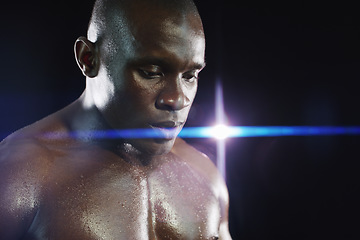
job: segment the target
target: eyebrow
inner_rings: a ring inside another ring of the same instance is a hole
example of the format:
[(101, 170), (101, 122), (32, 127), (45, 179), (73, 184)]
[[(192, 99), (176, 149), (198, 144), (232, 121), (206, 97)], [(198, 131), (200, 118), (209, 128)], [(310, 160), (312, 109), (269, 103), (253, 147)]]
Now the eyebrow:
[(195, 64), (194, 67), (194, 69), (198, 69), (201, 70), (206, 67), (206, 62), (204, 62), (200, 64)]
[[(166, 68), (172, 68), (171, 60), (167, 60), (166, 58), (162, 58), (151, 56), (146, 56), (134, 60), (133, 63), (137, 65), (146, 64), (153, 64), (161, 66), (163, 66)], [(196, 63), (192, 64), (192, 69), (196, 69), (201, 70), (206, 66), (206, 63), (204, 62), (202, 63)]]

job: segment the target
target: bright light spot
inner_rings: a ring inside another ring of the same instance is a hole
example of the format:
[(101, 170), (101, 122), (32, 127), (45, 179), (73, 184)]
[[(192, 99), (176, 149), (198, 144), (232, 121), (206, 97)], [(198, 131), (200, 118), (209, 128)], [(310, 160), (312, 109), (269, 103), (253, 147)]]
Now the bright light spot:
[(211, 131), (211, 133), (212, 137), (213, 137), (220, 140), (229, 137), (231, 134), (231, 129), (227, 126), (223, 124), (219, 124), (219, 125), (214, 126)]

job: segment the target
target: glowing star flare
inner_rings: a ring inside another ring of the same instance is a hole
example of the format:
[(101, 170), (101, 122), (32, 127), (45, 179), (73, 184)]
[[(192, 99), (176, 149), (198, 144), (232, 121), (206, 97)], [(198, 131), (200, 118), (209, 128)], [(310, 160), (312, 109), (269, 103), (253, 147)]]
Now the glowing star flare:
[(220, 139), (218, 140), (229, 138), (227, 137), (231, 136), (231, 129), (227, 126), (223, 124), (219, 124), (211, 128), (211, 135), (213, 138)]

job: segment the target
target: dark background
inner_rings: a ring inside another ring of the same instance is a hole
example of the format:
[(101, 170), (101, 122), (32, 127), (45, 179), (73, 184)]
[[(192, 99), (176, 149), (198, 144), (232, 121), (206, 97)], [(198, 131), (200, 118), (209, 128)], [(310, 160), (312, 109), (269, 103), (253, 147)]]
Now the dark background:
[[(214, 86), (216, 79), (221, 79), (224, 88), (225, 108), (230, 125), (256, 126), (261, 125), (324, 125), (343, 126), (360, 125), (359, 101), (360, 51), (360, 17), (355, 3), (306, 3), (291, 1), (285, 4), (227, 1), (213, 1), (197, 0), (197, 4), (202, 17), (207, 37), (207, 67), (200, 76), (199, 91), (187, 126), (213, 125), (214, 121)], [(276, 137), (227, 139), (227, 180), (230, 197), (230, 230), (234, 239), (359, 239), (359, 215), (358, 211), (360, 136), (314, 136), (310, 137)], [(77, 1), (50, 1), (46, 3), (33, 1), (18, 1), (1, 5), (0, 26), (0, 68), (0, 132), (1, 138), (21, 127), (31, 123), (63, 107), (78, 97), (83, 90), (85, 81), (77, 67), (73, 54), (73, 44), (78, 36), (85, 35), (93, 1)], [(188, 140), (213, 157), (215, 145), (213, 140), (193, 140)]]

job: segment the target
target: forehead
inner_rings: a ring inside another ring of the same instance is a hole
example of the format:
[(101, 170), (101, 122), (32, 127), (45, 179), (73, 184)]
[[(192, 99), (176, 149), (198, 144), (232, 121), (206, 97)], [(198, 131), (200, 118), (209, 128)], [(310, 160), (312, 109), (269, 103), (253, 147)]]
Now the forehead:
[(142, 24), (133, 32), (134, 36), (136, 53), (140, 55), (166, 55), (182, 59), (200, 63), (204, 61), (205, 43), (204, 35), (202, 29), (203, 28), (194, 28), (187, 20), (179, 21), (175, 21), (172, 19), (165, 19), (162, 21), (155, 21)]
[(170, 19), (165, 20), (157, 23), (143, 24), (140, 29), (135, 33), (134, 38), (136, 41), (134, 55), (134, 60), (140, 60), (151, 59), (154, 61), (147, 61), (155, 63), (157, 61), (172, 67), (182, 69), (196, 68), (201, 69), (205, 64), (205, 41), (202, 29), (199, 30), (191, 28), (186, 21), (180, 22), (176, 22)]
[(124, 14), (117, 15), (113, 20), (114, 27), (111, 31), (112, 39), (119, 50), (121, 49), (123, 54), (128, 58), (156, 57), (163, 58), (169, 58), (177, 59), (188, 62), (193, 62), (196, 64), (204, 64), (205, 40), (201, 20), (197, 14), (192, 12), (177, 12), (161, 9), (149, 9), (143, 8), (146, 10), (128, 11)]

